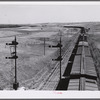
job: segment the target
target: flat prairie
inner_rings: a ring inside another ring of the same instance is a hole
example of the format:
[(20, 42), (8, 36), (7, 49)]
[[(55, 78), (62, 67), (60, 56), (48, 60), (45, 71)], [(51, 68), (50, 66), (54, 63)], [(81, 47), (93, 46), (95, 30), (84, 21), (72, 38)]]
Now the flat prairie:
[[(15, 75), (14, 71), (15, 69), (14, 60), (12, 59), (5, 59), (5, 57), (9, 57), (11, 56), (11, 52), (14, 52), (14, 48), (15, 47), (6, 45), (6, 43), (10, 43), (14, 40), (15, 36), (16, 36), (18, 44), (17, 47), (17, 53), (18, 57), (17, 62), (17, 81), (18, 81), (20, 86), (26, 86), (27, 82), (29, 82), (31, 79), (33, 83), (33, 86), (35, 82), (43, 77), (44, 73), (46, 75), (50, 73), (54, 66), (52, 65), (56, 63), (57, 62), (53, 62), (52, 59), (57, 57), (56, 55), (57, 49), (55, 48), (49, 48), (49, 45), (57, 45), (57, 44), (59, 41), (59, 29), (61, 29), (61, 27), (57, 26), (52, 26), (54, 27), (48, 26), (43, 27), (39, 26), (35, 27), (27, 26), (20, 26), (22, 27), (8, 28), (1, 28), (0, 31), (0, 69), (0, 89), (12, 89), (12, 85), (14, 81), (14, 77)], [(62, 38), (62, 44), (66, 44), (74, 34), (72, 34), (72, 30), (63, 30), (64, 37), (63, 35)], [(44, 38), (45, 40), (45, 53), (44, 50)], [(29, 88), (28, 85), (27, 88)], [(73, 32), (75, 33), (74, 30)], [(66, 34), (67, 33), (69, 34)]]

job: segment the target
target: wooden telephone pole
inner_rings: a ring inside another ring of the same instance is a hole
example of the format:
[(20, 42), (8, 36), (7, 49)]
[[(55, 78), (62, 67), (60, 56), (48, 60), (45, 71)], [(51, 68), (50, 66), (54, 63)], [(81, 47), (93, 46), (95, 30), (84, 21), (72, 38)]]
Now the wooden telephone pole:
[(18, 59), (17, 52), (17, 48), (18, 42), (16, 40), (16, 35), (14, 41), (11, 42), (13, 43), (6, 43), (6, 45), (12, 45), (14, 48), (14, 52), (10, 53), (13, 55), (10, 57), (6, 57), (6, 59), (14, 59), (15, 61), (15, 82), (13, 84), (13, 89), (17, 90), (19, 86), (19, 83), (17, 81), (17, 57)]
[(62, 47), (61, 35), (60, 33), (60, 38), (59, 43), (55, 46), (51, 45), (53, 46), (50, 46), (48, 47), (59, 48), (59, 52), (60, 50), (58, 58), (56, 59), (51, 59), (54, 61), (59, 61), (60, 65), (60, 81), (61, 79), (61, 65), (62, 57), (61, 53)]

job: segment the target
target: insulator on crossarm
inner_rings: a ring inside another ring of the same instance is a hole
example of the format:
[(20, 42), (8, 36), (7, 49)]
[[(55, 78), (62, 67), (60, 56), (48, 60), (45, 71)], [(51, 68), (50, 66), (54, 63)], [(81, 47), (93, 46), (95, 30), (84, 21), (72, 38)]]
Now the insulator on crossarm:
[(18, 42), (14, 41), (12, 41), (12, 45), (18, 45)]
[(6, 59), (17, 59), (19, 57), (17, 56), (14, 56), (10, 57), (6, 57)]
[(51, 48), (52, 46), (51, 45), (47, 46)]
[(6, 45), (12, 45), (12, 43), (6, 43)]

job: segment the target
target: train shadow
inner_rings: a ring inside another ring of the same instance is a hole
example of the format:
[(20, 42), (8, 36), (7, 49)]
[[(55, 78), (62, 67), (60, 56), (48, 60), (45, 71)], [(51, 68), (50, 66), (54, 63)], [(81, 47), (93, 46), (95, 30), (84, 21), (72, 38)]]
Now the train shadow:
[(78, 48), (79, 38), (78, 39), (73, 50), (72, 49), (72, 53), (70, 57), (67, 65), (65, 70), (64, 75), (63, 73), (64, 78), (62, 78), (59, 82), (57, 87), (56, 90), (67, 90), (70, 78), (70, 75), (73, 64), (76, 53)]

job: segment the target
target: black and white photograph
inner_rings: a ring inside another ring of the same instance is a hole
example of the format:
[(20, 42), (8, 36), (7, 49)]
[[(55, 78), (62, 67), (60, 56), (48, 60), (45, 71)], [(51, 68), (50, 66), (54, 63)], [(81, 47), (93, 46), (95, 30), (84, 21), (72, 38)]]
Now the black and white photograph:
[[(39, 91), (99, 91), (100, 89), (100, 2), (92, 4), (86, 3), (81, 4), (75, 3), (77, 4), (71, 3), (52, 3), (48, 4), (44, 3), (37, 3), (31, 2), (33, 3), (0, 3), (0, 91), (19, 91), (21, 90), (26, 91), (30, 90)], [(62, 94), (62, 92), (57, 92), (58, 94)]]

